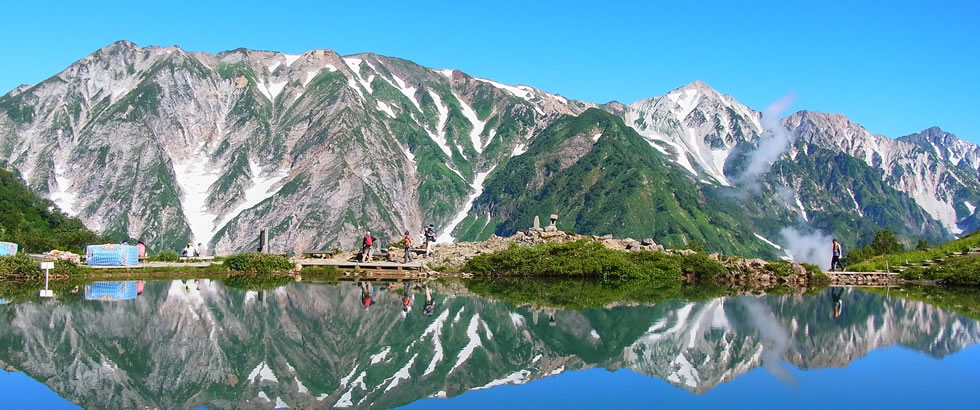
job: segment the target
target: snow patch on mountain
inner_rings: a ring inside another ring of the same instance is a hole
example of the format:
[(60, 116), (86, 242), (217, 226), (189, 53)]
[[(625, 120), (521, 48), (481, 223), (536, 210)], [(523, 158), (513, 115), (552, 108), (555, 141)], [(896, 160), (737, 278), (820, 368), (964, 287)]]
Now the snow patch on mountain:
[(393, 74), (392, 73), (392, 78), (395, 82), (394, 87), (407, 97), (420, 112), (422, 111), (419, 101), (415, 98), (416, 88), (412, 87), (408, 87), (404, 81), (399, 77)]
[(437, 128), (434, 133), (428, 130), (427, 131), (430, 137), (440, 148), (447, 156), (452, 157), (451, 151), (447, 143), (445, 132), (446, 122), (447, 124), (449, 110), (447, 106), (443, 104), (442, 100), (437, 93), (430, 90), (428, 90), (429, 95), (433, 99), (438, 111), (438, 115)]
[(773, 247), (781, 251), (783, 251), (783, 255), (778, 258), (783, 259), (781, 260), (790, 261), (794, 258), (781, 246), (775, 244), (774, 242), (767, 239), (761, 235), (757, 233), (753, 232), (752, 234), (756, 236), (755, 237)]
[(473, 192), (468, 198), (463, 208), (451, 221), (443, 230), (442, 234), (437, 239), (437, 243), (450, 243), (456, 241), (451, 232), (466, 218), (468, 212), (472, 209), (473, 201), (482, 194), (484, 187), (484, 183), (488, 175), (495, 169), (493, 167), (487, 171), (476, 174), (472, 186)]
[(524, 153), (527, 151), (527, 144), (520, 143), (522, 144), (516, 144), (512, 152), (512, 157), (515, 157)]
[(457, 94), (453, 92), (454, 95), (460, 104), (463, 116), (469, 121), (472, 126), (469, 134), (471, 143), (473, 147), (478, 153), (482, 153), (483, 144), (480, 136), (483, 132), (486, 125), (486, 121), (480, 121), (476, 112)]
[(391, 118), (395, 118), (396, 116), (395, 114), (389, 105), (384, 102), (380, 100), (377, 100), (376, 103), (377, 103), (377, 107), (379, 110), (383, 112)]
[(963, 203), (966, 208), (967, 208), (970, 215), (972, 215), (974, 214), (976, 210), (976, 206), (971, 203), (967, 201), (964, 201)]
[(301, 55), (282, 54), (285, 58), (287, 67), (291, 66), (295, 61), (301, 57)]
[(73, 180), (66, 175), (66, 171), (60, 164), (56, 163), (55, 168), (55, 173), (54, 177), (56, 186), (54, 190), (50, 192), (49, 199), (57, 205), (62, 211), (71, 216), (76, 216), (75, 205), (78, 197), (77, 193), (71, 191)]
[[(490, 84), (497, 88), (505, 91), (517, 97), (530, 102), (534, 97), (534, 93), (530, 90), (519, 88), (516, 86), (511, 86), (502, 84), (491, 80), (474, 77), (477, 80), (486, 83)], [(451, 75), (451, 69), (450, 71), (450, 77)]]
[(859, 215), (863, 217), (864, 215), (854, 193), (852, 189), (848, 188), (847, 187), (847, 191), (850, 197), (851, 198), (856, 210), (859, 214)]
[(209, 235), (203, 243), (208, 243), (215, 234), (220, 230), (229, 222), (243, 212), (257, 205), (276, 194), (278, 190), (273, 188), (281, 181), (288, 176), (289, 170), (283, 169), (266, 175), (262, 175), (263, 170), (260, 165), (256, 162), (249, 160), (249, 171), (251, 178), (251, 185), (244, 190), (242, 201), (231, 211), (224, 215), (218, 223), (211, 228)]
[(217, 171), (209, 167), (208, 157), (199, 152), (181, 162), (173, 162), (173, 169), (176, 181), (182, 192), (180, 201), (187, 223), (191, 230), (193, 238), (190, 242), (197, 243), (208, 243), (212, 236), (213, 225), (218, 216), (210, 211), (207, 205), (208, 190), (220, 177)]

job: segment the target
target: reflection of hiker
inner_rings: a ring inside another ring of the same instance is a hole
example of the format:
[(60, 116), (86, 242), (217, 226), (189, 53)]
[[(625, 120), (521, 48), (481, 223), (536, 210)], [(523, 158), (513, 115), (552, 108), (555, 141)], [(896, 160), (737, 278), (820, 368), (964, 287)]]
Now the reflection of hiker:
[(410, 280), (404, 284), (404, 291), (402, 299), (402, 313), (403, 317), (407, 317), (407, 315), (411, 310), (414, 303), (414, 293), (412, 292), (413, 284)]
[(413, 242), (410, 235), (409, 231), (405, 231), (404, 237), (402, 241), (405, 250), (404, 259), (404, 263), (408, 263), (412, 261), (412, 246)]
[(830, 269), (832, 272), (836, 269), (842, 269), (840, 260), (841, 256), (841, 247), (839, 243), (836, 239), (833, 239), (833, 254)]
[(434, 315), (434, 298), (433, 300), (431, 289), (428, 284), (425, 284), (424, 289), (425, 299), (425, 303), (423, 307), (423, 315), (430, 316)]
[(370, 255), (370, 251), (372, 247), (373, 243), (373, 239), (370, 233), (371, 232), (367, 232), (362, 241), (362, 249), (360, 257), (361, 262), (365, 262), (369, 261)]
[(831, 291), (831, 295), (833, 302), (833, 318), (838, 318), (842, 312), (842, 302), (841, 298), (844, 292), (844, 288), (833, 288)]
[(366, 309), (375, 302), (372, 301), (373, 287), (369, 282), (360, 282), (361, 292), (361, 303)]

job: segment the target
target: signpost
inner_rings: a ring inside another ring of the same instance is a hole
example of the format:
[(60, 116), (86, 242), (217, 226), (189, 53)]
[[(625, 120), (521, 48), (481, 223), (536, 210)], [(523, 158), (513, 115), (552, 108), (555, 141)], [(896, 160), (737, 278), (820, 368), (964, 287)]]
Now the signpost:
[(53, 297), (53, 290), (48, 289), (49, 273), (50, 269), (54, 269), (54, 262), (41, 262), (39, 267), (45, 271), (45, 288), (41, 290), (39, 296), (41, 297), (45, 297), (49, 298)]

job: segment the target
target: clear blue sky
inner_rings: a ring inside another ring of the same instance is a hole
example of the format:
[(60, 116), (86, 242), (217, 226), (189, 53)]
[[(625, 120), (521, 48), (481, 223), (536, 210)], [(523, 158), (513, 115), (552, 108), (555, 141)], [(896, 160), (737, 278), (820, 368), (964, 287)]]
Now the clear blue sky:
[(980, 1), (887, 2), (773, 2), (763, 1), (741, 2), (540, 2), (533, 1), (457, 2), (312, 2), (305, 4), (282, 2), (115, 2), (89, 6), (89, 2), (7, 2), (0, 37), (0, 94), (22, 83), (35, 83), (55, 74), (72, 62), (116, 40), (127, 39), (141, 45), (178, 45), (186, 50), (214, 52), (241, 47), (297, 53), (310, 49), (331, 48), (344, 55), (366, 51), (409, 59), (429, 67), (460, 69), (470, 74), (512, 84), (521, 83), (576, 99), (600, 102), (615, 100), (626, 102), (661, 94), (698, 79), (758, 110), (791, 91), (799, 95), (793, 110), (806, 109), (842, 113), (876, 133), (897, 137), (935, 125), (978, 144), (980, 138)]

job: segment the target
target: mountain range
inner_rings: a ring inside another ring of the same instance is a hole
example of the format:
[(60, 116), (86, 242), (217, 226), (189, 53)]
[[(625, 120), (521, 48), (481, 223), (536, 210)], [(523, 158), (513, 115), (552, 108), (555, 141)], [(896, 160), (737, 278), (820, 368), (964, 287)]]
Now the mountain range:
[(474, 240), (530, 228), (534, 216), (560, 215), (558, 228), (582, 233), (651, 238), (670, 247), (685, 247), (696, 241), (710, 250), (771, 258), (792, 256), (793, 233), (834, 235), (847, 247), (863, 245), (880, 229), (890, 229), (910, 244), (921, 238), (936, 243), (979, 228), (976, 206), (980, 201), (980, 147), (935, 128), (895, 139), (871, 133), (840, 114), (800, 111), (775, 121), (700, 82), (630, 104), (577, 101), (522, 85), (507, 85), (448, 69), (430, 69), (402, 59), (366, 53), (343, 57), (330, 50), (313, 50), (298, 55), (240, 49), (216, 53), (187, 52), (177, 47), (140, 47), (124, 40), (100, 49), (39, 84), (19, 87), (0, 98), (0, 159), (21, 175), (27, 185), (94, 230), (116, 238), (144, 238), (152, 250), (175, 248), (188, 241), (205, 242), (218, 254), (255, 248), (259, 228), (269, 228), (273, 251), (287, 252), (353, 245), (367, 229), (386, 240), (433, 222), (444, 240)]
[(467, 391), (505, 384), (520, 384), (570, 371), (590, 368), (625, 369), (662, 380), (697, 395), (759, 367), (782, 379), (791, 378), (782, 361), (804, 369), (843, 368), (878, 348), (898, 344), (938, 359), (980, 342), (980, 327), (976, 321), (923, 303), (854, 290), (842, 295), (844, 312), (837, 320), (831, 317), (833, 302), (829, 295), (716, 298), (700, 302), (674, 301), (582, 310), (532, 309), (462, 293), (434, 294), (435, 314), (422, 316), (423, 293), (416, 292), (416, 308), (403, 316), (400, 289), (375, 290), (375, 304), (366, 310), (361, 303), (359, 287), (349, 282), (336, 285), (298, 283), (267, 292), (239, 291), (208, 280), (149, 282), (134, 300), (1, 304), (0, 311), (10, 319), (0, 323), (0, 366), (7, 371), (21, 371), (82, 407), (222, 408), (319, 407), (392, 408), (428, 397), (452, 397)]

